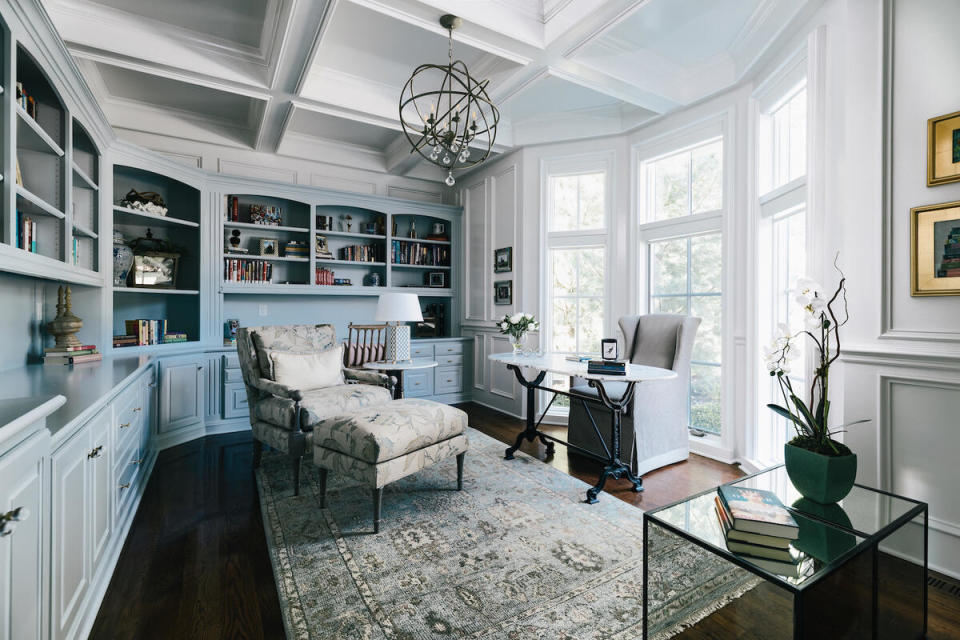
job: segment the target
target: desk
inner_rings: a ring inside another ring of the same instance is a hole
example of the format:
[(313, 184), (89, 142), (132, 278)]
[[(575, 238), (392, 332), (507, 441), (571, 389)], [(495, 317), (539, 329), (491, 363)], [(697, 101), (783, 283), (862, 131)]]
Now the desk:
[(403, 399), (403, 371), (438, 367), (438, 363), (432, 360), (416, 358), (408, 361), (392, 362), (368, 362), (363, 364), (363, 368), (368, 369), (383, 371), (397, 379), (397, 383), (394, 388), (394, 399)]
[[(587, 363), (569, 361), (564, 354), (547, 353), (541, 356), (528, 356), (510, 353), (499, 353), (488, 356), (491, 361), (505, 364), (515, 375), (520, 384), (526, 389), (526, 427), (518, 436), (513, 446), (506, 450), (504, 459), (511, 460), (525, 438), (532, 442), (538, 438), (546, 445), (546, 452), (549, 457), (554, 454), (554, 442), (575, 450), (580, 454), (606, 463), (600, 473), (597, 484), (587, 491), (585, 503), (594, 504), (607, 479), (625, 477), (632, 482), (634, 491), (643, 491), (642, 479), (633, 475), (628, 465), (620, 460), (620, 432), (622, 415), (632, 401), (636, 384), (668, 380), (678, 377), (674, 371), (645, 365), (627, 364), (625, 375), (597, 375), (587, 373)], [(558, 394), (583, 402), (607, 457), (600, 457), (589, 451), (539, 431), (538, 427)], [(541, 385), (548, 372), (585, 379), (591, 387), (596, 389), (602, 402), (611, 412), (612, 430), (612, 449), (607, 447), (584, 400), (576, 396)], [(554, 394), (539, 420), (535, 420), (537, 389)], [(605, 382), (627, 383), (622, 396), (614, 397), (609, 395), (604, 386)], [(530, 369), (537, 373), (530, 379), (524, 377), (521, 369)]]

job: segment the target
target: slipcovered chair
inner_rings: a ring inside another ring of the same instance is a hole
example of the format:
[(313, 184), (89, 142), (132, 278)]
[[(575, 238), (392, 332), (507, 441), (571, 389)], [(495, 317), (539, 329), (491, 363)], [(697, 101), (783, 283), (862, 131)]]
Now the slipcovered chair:
[[(630, 454), (629, 465), (634, 475), (641, 476), (647, 472), (689, 458), (689, 444), (687, 406), (691, 355), (697, 329), (701, 322), (701, 318), (671, 314), (651, 314), (622, 317), (618, 322), (624, 337), (622, 353), (631, 363), (670, 369), (679, 374), (675, 379), (648, 384), (636, 384), (634, 399), (622, 418), (621, 435), (622, 452)], [(584, 379), (572, 378), (570, 382), (569, 441), (604, 458), (604, 451), (587, 411), (587, 406), (608, 448), (612, 446), (610, 413), (600, 402), (596, 390), (590, 387)], [(611, 398), (616, 400), (624, 395), (626, 384), (621, 382), (605, 382), (604, 387)]]
[(303, 391), (277, 383), (272, 373), (269, 351), (287, 351), (301, 353), (320, 352), (338, 347), (334, 326), (327, 324), (307, 325), (244, 327), (237, 331), (237, 349), (247, 396), (254, 442), (254, 468), (259, 467), (264, 443), (290, 456), (294, 479), (294, 494), (299, 495), (301, 457), (312, 450), (313, 427), (323, 420), (375, 405), (390, 402), (392, 398), (392, 381), (387, 375), (372, 371), (342, 368), (345, 384), (318, 389)]

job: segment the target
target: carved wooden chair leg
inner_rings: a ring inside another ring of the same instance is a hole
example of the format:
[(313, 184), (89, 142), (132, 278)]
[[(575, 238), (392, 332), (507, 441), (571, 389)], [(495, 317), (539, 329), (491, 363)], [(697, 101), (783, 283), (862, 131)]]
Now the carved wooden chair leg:
[(320, 508), (326, 508), (326, 490), (327, 482), (328, 470), (324, 468), (319, 468), (319, 478)]
[(374, 532), (375, 534), (379, 532), (381, 521), (382, 500), (383, 494), (383, 487), (373, 489), (372, 497), (373, 495), (374, 520)]
[(261, 441), (254, 439), (253, 442), (253, 468), (256, 469), (260, 467), (262, 457), (263, 449), (263, 444)]
[(457, 490), (461, 491), (463, 487), (463, 473), (465, 456), (465, 452), (462, 452), (456, 456), (457, 466)]

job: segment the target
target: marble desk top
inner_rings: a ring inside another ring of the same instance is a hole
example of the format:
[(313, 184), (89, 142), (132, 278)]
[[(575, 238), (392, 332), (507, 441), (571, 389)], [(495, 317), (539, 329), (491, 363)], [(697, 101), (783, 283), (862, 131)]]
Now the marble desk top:
[(587, 363), (568, 361), (565, 354), (550, 353), (529, 356), (507, 352), (488, 355), (489, 360), (509, 365), (560, 374), (566, 376), (606, 382), (647, 382), (673, 379), (677, 377), (677, 373), (668, 369), (628, 363), (625, 375), (600, 375), (587, 373)]

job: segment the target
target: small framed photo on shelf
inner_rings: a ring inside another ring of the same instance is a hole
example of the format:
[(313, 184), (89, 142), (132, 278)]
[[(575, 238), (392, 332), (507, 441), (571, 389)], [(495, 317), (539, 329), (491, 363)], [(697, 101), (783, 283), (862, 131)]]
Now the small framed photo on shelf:
[(507, 280), (503, 281), (498, 281), (494, 282), (494, 305), (507, 305), (512, 304), (512, 280)]
[(497, 249), (494, 252), (494, 272), (497, 273), (511, 272), (513, 270), (512, 247), (507, 247), (503, 248)]
[(927, 186), (933, 186), (960, 181), (960, 111), (928, 119), (928, 131)]
[(911, 208), (911, 296), (937, 296), (960, 295), (960, 202), (947, 203)]
[(168, 289), (175, 289), (178, 265), (180, 254), (159, 252), (149, 252), (134, 255), (133, 276), (133, 287)]
[(427, 283), (429, 287), (436, 288), (441, 288), (445, 287), (445, 276), (444, 272), (429, 272), (427, 275), (428, 279)]
[(276, 239), (266, 238), (259, 238), (259, 255), (264, 256), (278, 256), (278, 248)]
[(315, 252), (317, 257), (322, 258), (333, 258), (332, 253), (330, 252), (326, 236), (322, 235), (315, 235)]
[(602, 359), (605, 360), (615, 361), (619, 359), (618, 346), (618, 341), (614, 338), (606, 338), (601, 340), (601, 349)]

